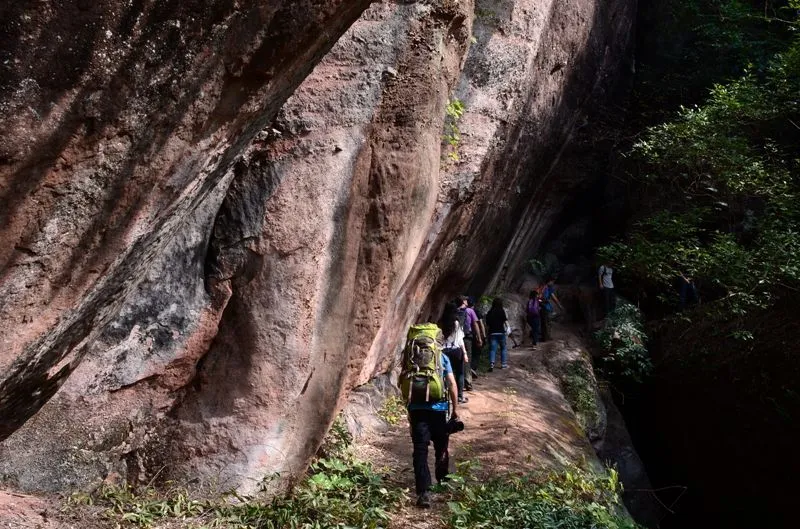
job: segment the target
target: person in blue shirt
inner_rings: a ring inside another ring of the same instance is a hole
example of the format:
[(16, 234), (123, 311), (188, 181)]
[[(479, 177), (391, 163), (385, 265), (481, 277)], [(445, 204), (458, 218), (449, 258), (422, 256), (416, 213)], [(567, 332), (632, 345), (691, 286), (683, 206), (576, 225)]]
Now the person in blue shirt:
[(556, 291), (555, 284), (556, 278), (551, 276), (547, 278), (546, 282), (542, 289), (541, 308), (540, 314), (541, 318), (541, 342), (548, 341), (551, 339), (551, 318), (554, 304), (558, 306), (559, 310), (563, 313), (564, 309), (556, 295)]
[(447, 413), (452, 405), (451, 418), (457, 418), (456, 408), (458, 399), (457, 392), (457, 385), (449, 359), (443, 353), (441, 358), (442, 368), (442, 376), (447, 388), (448, 397), (440, 401), (415, 404), (409, 404), (408, 409), (411, 434), (413, 445), (413, 462), (418, 506), (426, 508), (431, 506), (430, 492), (431, 482), (431, 476), (428, 464), (428, 446), (433, 441), (435, 456), (435, 474), (437, 481), (441, 482), (449, 472), (449, 454), (448, 450), (449, 438)]

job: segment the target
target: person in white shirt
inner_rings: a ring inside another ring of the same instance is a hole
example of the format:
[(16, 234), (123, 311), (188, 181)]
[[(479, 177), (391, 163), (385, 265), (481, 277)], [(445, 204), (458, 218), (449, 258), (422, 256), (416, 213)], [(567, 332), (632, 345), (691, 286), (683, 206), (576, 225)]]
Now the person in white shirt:
[(469, 355), (465, 343), (465, 333), (460, 323), (456, 305), (452, 303), (448, 303), (445, 307), (443, 315), (438, 325), (442, 330), (444, 340), (443, 349), (443, 354), (449, 358), (457, 385), (457, 395), (459, 403), (466, 403), (469, 399), (464, 396), (465, 384), (465, 369), (468, 369), (469, 363)]
[(616, 297), (613, 280), (613, 269), (610, 263), (603, 263), (598, 270), (598, 281), (599, 287), (603, 296), (604, 306), (606, 316), (616, 308)]

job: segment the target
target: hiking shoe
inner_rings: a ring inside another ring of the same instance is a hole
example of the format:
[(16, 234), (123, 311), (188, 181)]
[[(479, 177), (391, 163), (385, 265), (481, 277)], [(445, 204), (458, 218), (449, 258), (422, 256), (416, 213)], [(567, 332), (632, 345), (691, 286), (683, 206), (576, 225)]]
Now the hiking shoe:
[(429, 492), (424, 492), (418, 496), (416, 504), (418, 507), (425, 508), (431, 508), (431, 500)]
[(466, 397), (459, 397), (458, 399), (458, 403), (464, 404), (462, 403), (467, 403), (469, 399)]
[(490, 364), (488, 370), (490, 372), (492, 372), (494, 369), (494, 364)]
[(465, 385), (464, 390), (465, 391), (473, 391), (473, 386), (471, 385)]
[(509, 367), (509, 365), (507, 364), (505, 364), (501, 366), (501, 369), (508, 369)]

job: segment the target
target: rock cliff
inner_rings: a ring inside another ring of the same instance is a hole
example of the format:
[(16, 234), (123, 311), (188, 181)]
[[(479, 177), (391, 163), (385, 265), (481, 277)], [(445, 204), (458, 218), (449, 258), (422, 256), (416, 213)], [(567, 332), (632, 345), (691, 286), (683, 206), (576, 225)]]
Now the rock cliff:
[[(0, 119), (5, 136), (0, 154), (0, 318), (2, 331), (0, 357), (0, 477), (23, 490), (59, 490), (83, 486), (116, 472), (131, 481), (159, 478), (198, 479), (249, 490), (272, 471), (289, 477), (308, 463), (345, 392), (392, 368), (407, 324), (437, 313), (442, 299), (469, 284), (497, 289), (510, 282), (574, 191), (594, 176), (558, 168), (572, 137), (594, 112), (611, 102), (629, 72), (635, 0), (440, 0), (380, 2), (319, 1), (217, 2), (40, 3), (35, 9), (21, 4), (3, 8)], [(459, 104), (464, 115), (445, 117)]]

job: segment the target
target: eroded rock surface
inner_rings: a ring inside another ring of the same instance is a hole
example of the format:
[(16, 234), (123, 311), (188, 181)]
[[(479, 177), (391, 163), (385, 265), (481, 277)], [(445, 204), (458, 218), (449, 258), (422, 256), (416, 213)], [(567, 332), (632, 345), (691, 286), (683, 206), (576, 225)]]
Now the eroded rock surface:
[[(0, 155), (3, 208), (0, 289), (4, 377), (0, 383), (1, 435), (0, 474), (17, 487), (33, 490), (79, 487), (115, 471), (132, 481), (164, 478), (212, 480), (220, 486), (252, 489), (263, 475), (278, 471), (288, 477), (306, 464), (331, 421), (343, 393), (392, 367), (408, 323), (437, 313), (442, 298), (461, 289), (480, 271), (476, 284), (494, 286), (509, 282), (572, 192), (593, 176), (558, 172), (560, 156), (587, 115), (609, 101), (626, 74), (635, 0), (558, 0), (431, 0), (376, 3), (339, 39), (366, 2), (269, 2), (256, 8), (242, 2), (91, 7), (68, 14), (47, 6), (30, 13), (11, 7), (8, 43), (38, 35), (35, 54), (23, 65), (18, 48), (10, 47), (12, 71), (2, 91), (4, 130), (16, 131)], [(465, 105), (455, 159), (442, 149), (446, 109), (456, 98)], [(85, 52), (61, 59), (79, 71), (51, 86), (46, 81), (56, 62), (59, 35)], [(294, 89), (337, 38), (337, 44), (298, 89)], [(77, 16), (91, 31), (69, 26)]]
[(175, 391), (193, 378), (194, 365), (214, 337), (226, 292), (204, 288), (204, 264), (208, 235), (227, 186), (229, 167), (258, 131), (267, 124), (294, 89), (370, 2), (363, 0), (220, 2), (8, 2), (1, 11), (0, 152), (0, 373), (0, 439), (10, 436), (58, 391), (58, 396), (0, 448), (0, 473), (24, 489), (58, 489), (78, 485), (107, 473), (112, 462), (131, 455), (142, 429), (172, 406)]

